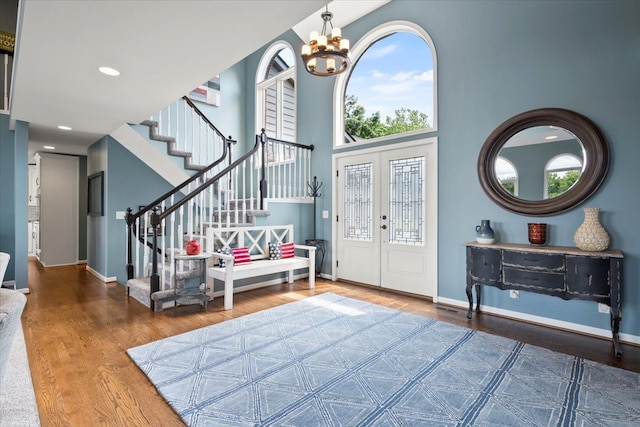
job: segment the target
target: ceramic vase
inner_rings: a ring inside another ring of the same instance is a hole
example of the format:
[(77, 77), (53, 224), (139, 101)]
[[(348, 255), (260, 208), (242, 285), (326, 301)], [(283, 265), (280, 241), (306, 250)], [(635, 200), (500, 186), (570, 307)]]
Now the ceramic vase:
[(610, 239), (608, 233), (600, 223), (599, 218), (599, 208), (584, 208), (585, 217), (584, 221), (577, 230), (574, 236), (574, 242), (579, 249), (587, 251), (601, 251), (606, 249), (609, 247)]
[(476, 227), (476, 242), (483, 244), (490, 244), (494, 243), (495, 239), (494, 232), (490, 225), (490, 220), (481, 220), (481, 224)]

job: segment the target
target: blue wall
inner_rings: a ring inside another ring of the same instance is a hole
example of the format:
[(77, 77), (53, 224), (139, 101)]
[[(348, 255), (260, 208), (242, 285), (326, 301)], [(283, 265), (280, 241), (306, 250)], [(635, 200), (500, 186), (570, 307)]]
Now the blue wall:
[(16, 121), (15, 130), (11, 131), (9, 127), (10, 120), (8, 116), (0, 113), (0, 251), (10, 254), (11, 258), (4, 277), (3, 281), (15, 281), (16, 288), (21, 289), (28, 288), (27, 275), (27, 194), (28, 178), (27, 157), (28, 123)]
[[(227, 137), (231, 137), (243, 145), (247, 140), (252, 147), (254, 141), (252, 133), (245, 134), (245, 110), (246, 112), (245, 95), (246, 63), (243, 60), (220, 74), (221, 96), (220, 106), (218, 107), (195, 101), (196, 105), (218, 129), (221, 132)], [(240, 150), (233, 148), (234, 158), (245, 153), (245, 149)]]
[(103, 217), (95, 216), (88, 217), (89, 236), (88, 255), (88, 265), (105, 277), (116, 277), (118, 282), (126, 284), (126, 241), (125, 234), (126, 224), (123, 219), (116, 219), (116, 211), (125, 211), (129, 206), (136, 211), (139, 206), (148, 204), (161, 195), (171, 190), (172, 186), (157, 173), (137, 158), (111, 137), (107, 136), (91, 146), (88, 152), (88, 173), (92, 174), (101, 170), (105, 170), (105, 213)]
[[(571, 109), (589, 117), (599, 126), (611, 145), (612, 157), (609, 174), (602, 187), (583, 205), (565, 213), (543, 218), (550, 226), (548, 244), (574, 246), (573, 235), (584, 219), (582, 206), (601, 207), (601, 220), (611, 237), (611, 246), (625, 253), (622, 332), (640, 337), (640, 245), (637, 212), (640, 208), (640, 192), (633, 189), (640, 177), (637, 161), (640, 155), (635, 122), (640, 111), (640, 49), (639, 2), (503, 1), (423, 1), (417, 2), (393, 1), (343, 29), (343, 33), (354, 43), (372, 28), (392, 20), (407, 20), (422, 26), (433, 39), (437, 53), (438, 73), (439, 226), (439, 296), (465, 302), (465, 242), (474, 240), (474, 227), (483, 219), (490, 219), (502, 242), (527, 243), (527, 222), (540, 222), (540, 218), (513, 214), (492, 203), (481, 189), (476, 172), (477, 157), (482, 144), (495, 127), (512, 116), (535, 108), (556, 107)], [(318, 210), (331, 210), (332, 99), (335, 79), (314, 77), (305, 72), (298, 61), (298, 142), (316, 145), (312, 170), (325, 185), (323, 197), (318, 200)], [(609, 329), (609, 316), (597, 313), (595, 304), (524, 293), (516, 300), (510, 299), (506, 293), (490, 288), (483, 293), (484, 303), (490, 306), (605, 329)], [(246, 87), (247, 135), (253, 134), (255, 71), (262, 54), (272, 41), (246, 59)], [(320, 237), (331, 241), (331, 223), (319, 218)], [(290, 30), (280, 37), (296, 47), (303, 42)]]
[[(639, 2), (579, 2), (425, 1), (417, 2), (393, 1), (342, 30), (353, 44), (375, 26), (394, 20), (409, 20), (423, 27), (435, 43), (438, 65), (438, 116), (439, 189), (438, 296), (465, 302), (465, 253), (463, 243), (474, 240), (474, 229), (481, 219), (490, 219), (500, 242), (527, 243), (527, 222), (541, 222), (541, 218), (517, 215), (504, 210), (491, 202), (481, 189), (476, 172), (477, 157), (482, 144), (495, 127), (512, 116), (535, 108), (558, 107), (574, 110), (592, 119), (601, 129), (611, 145), (610, 173), (598, 192), (583, 205), (565, 213), (542, 218), (549, 225), (548, 244), (574, 246), (573, 235), (584, 219), (582, 206), (601, 207), (601, 220), (611, 237), (611, 246), (625, 253), (622, 332), (640, 337), (640, 246), (636, 213), (640, 208), (640, 194), (632, 188), (640, 179), (636, 163), (640, 153), (635, 123), (640, 106)], [(331, 188), (331, 172), (334, 79), (313, 77), (297, 62), (298, 142), (314, 145), (313, 174), (325, 183), (322, 197), (318, 199), (318, 237), (330, 241), (333, 212)], [(107, 256), (99, 256), (102, 274), (124, 276), (124, 233), (118, 237), (124, 221), (115, 220), (115, 211), (141, 204), (157, 176), (122, 159), (130, 156), (118, 145), (107, 139), (104, 143), (108, 162), (109, 205), (98, 235), (109, 237)], [(261, 55), (273, 41), (221, 75), (222, 105), (207, 112), (221, 131), (239, 139), (235, 152), (243, 153), (254, 142), (255, 74)], [(516, 300), (491, 287), (482, 294), (485, 305), (605, 329), (609, 327), (609, 315), (598, 314), (595, 304), (524, 293)], [(288, 222), (274, 216), (279, 211), (296, 225), (296, 241), (312, 235), (310, 205), (301, 206), (295, 211), (273, 204), (273, 217), (263, 221)], [(277, 38), (287, 41), (296, 49), (302, 42), (292, 30)], [(322, 209), (332, 212), (329, 219), (320, 218)], [(331, 257), (328, 253), (324, 273), (329, 272)], [(89, 243), (89, 259), (95, 246)], [(88, 173), (93, 173), (90, 155)], [(149, 199), (160, 193), (154, 189)]]
[[(94, 216), (87, 216), (87, 266), (106, 277), (108, 277), (107, 270), (107, 254), (106, 249), (108, 238), (106, 217)], [(105, 171), (105, 181), (111, 173), (107, 170), (107, 147), (108, 137), (105, 137), (90, 146), (87, 151), (87, 176), (91, 175), (100, 171)], [(105, 193), (105, 204), (108, 203), (108, 198)], [(105, 192), (108, 184), (105, 182)]]

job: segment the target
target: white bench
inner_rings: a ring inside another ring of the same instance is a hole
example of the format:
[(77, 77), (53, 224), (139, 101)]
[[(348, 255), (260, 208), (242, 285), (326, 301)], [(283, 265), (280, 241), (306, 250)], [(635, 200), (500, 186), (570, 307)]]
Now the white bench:
[[(307, 256), (296, 255), (292, 258), (270, 260), (268, 244), (293, 242), (293, 225), (274, 226), (236, 227), (219, 228), (211, 227), (206, 229), (206, 250), (213, 254), (212, 261), (213, 266), (207, 268), (207, 276), (224, 282), (224, 310), (230, 310), (233, 306), (234, 280), (250, 278), (278, 273), (287, 272), (287, 282), (292, 284), (294, 269), (308, 269), (309, 288), (313, 289), (315, 285), (315, 246), (293, 244), (297, 254), (306, 250)], [(233, 256), (215, 252), (215, 249), (225, 248), (246, 247), (251, 255), (252, 263), (246, 264), (234, 265)], [(225, 267), (217, 267), (219, 259), (225, 260)]]

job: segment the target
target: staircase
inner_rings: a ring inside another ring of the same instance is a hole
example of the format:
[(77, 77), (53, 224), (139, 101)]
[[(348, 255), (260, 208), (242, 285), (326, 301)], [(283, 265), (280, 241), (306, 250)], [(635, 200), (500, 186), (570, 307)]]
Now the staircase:
[(265, 199), (284, 199), (288, 201), (309, 201), (310, 197), (306, 194), (306, 185), (311, 175), (311, 154), (313, 147), (267, 137), (264, 131), (255, 137), (255, 145), (238, 159), (232, 160), (231, 146), (237, 142), (230, 137), (226, 138), (186, 96), (141, 124), (148, 126), (150, 139), (165, 142), (167, 155), (183, 158), (184, 168), (197, 172), (169, 192), (159, 197), (147, 206), (137, 212), (127, 208), (127, 293), (153, 310), (161, 310), (164, 303), (175, 299), (175, 288), (185, 286), (188, 280), (199, 275), (198, 267), (194, 261), (175, 261), (175, 254), (185, 253), (184, 247), (188, 240), (198, 240), (201, 248), (206, 247), (206, 229), (210, 227), (252, 226), (257, 217), (270, 215), (264, 208)]

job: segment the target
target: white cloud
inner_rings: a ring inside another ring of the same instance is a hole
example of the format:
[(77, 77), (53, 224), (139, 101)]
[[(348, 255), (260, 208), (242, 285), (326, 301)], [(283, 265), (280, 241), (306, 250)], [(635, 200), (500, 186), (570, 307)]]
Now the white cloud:
[(428, 81), (433, 82), (433, 70), (429, 70), (415, 76), (414, 79), (421, 81)]
[(370, 91), (381, 94), (390, 95), (405, 93), (419, 93), (424, 92), (427, 88), (432, 87), (432, 85), (424, 81), (412, 78), (407, 80), (400, 80), (390, 81), (386, 83), (381, 83), (370, 86)]
[(366, 55), (367, 59), (377, 59), (385, 57), (392, 53), (397, 49), (397, 45), (393, 44), (384, 47), (373, 49), (369, 49), (369, 50)]
[(402, 82), (413, 78), (415, 72), (411, 71), (407, 72), (401, 72), (397, 73), (392, 76), (391, 76), (390, 80), (395, 81)]
[(371, 70), (371, 76), (375, 79), (387, 79), (388, 75), (387, 74), (374, 69), (375, 70)]
[(393, 81), (402, 82), (410, 80), (419, 81), (428, 81), (433, 82), (433, 70), (429, 70), (418, 74), (415, 71), (399, 72), (390, 77), (390, 80)]

